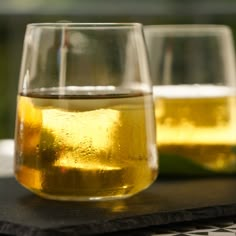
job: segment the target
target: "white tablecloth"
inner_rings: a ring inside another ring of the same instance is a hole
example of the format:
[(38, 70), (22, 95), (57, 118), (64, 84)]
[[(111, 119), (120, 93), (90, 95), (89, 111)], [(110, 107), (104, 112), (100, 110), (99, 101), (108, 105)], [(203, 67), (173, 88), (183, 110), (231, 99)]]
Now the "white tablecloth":
[(4, 139), (6, 140), (0, 140), (0, 177), (5, 177), (12, 176), (13, 174), (13, 167), (14, 159), (13, 161), (14, 155), (14, 140), (8, 139)]

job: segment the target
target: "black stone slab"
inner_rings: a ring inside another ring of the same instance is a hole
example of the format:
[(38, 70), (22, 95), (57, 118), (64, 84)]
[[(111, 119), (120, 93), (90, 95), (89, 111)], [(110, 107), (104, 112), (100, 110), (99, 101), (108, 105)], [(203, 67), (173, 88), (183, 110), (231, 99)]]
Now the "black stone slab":
[(19, 185), (12, 176), (11, 178), (0, 178), (0, 234), (23, 235), (88, 235), (125, 230), (157, 225), (217, 217), (236, 215), (236, 178), (232, 177), (224, 178), (219, 178), (166, 180), (160, 179), (147, 190), (128, 199), (103, 202), (61, 202), (42, 199), (32, 194)]

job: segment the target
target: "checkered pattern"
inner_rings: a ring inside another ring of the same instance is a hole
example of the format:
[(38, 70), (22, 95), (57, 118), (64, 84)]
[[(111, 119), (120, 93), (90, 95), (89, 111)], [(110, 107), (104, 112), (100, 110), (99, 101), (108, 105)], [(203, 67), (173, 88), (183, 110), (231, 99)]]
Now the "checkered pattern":
[(205, 222), (204, 221), (200, 222), (198, 222), (186, 223), (183, 227), (183, 222), (182, 224), (170, 225), (163, 227), (159, 227), (152, 231), (155, 231), (150, 234), (150, 236), (236, 236), (236, 216), (235, 218), (227, 219), (213, 220)]
[(227, 217), (208, 220), (195, 221), (191, 222), (183, 222), (179, 223), (160, 226), (154, 226), (141, 229), (119, 232), (111, 234), (104, 234), (104, 236), (112, 235), (115, 236), (236, 236), (236, 216), (230, 216), (232, 217)]

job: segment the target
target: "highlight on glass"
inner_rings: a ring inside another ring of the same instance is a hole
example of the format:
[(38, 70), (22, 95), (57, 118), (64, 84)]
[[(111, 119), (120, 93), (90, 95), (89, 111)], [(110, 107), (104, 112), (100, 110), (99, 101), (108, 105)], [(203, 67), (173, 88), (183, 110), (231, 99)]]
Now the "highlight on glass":
[(29, 24), (26, 29), (18, 93), (15, 135), (15, 175), (20, 184), (36, 194), (46, 198), (61, 200), (73, 200), (80, 201), (113, 199), (129, 197), (145, 189), (153, 183), (158, 173), (158, 159), (155, 141), (155, 121), (154, 108), (147, 56), (143, 35), (142, 25), (137, 23), (123, 24), (108, 23), (104, 24), (92, 23), (85, 24), (73, 23), (41, 23), (39, 24)]

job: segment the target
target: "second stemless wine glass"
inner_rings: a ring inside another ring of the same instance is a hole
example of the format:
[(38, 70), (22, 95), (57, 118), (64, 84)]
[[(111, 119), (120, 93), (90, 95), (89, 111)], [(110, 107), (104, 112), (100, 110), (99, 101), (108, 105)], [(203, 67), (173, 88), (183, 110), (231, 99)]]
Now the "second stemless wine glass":
[(130, 196), (148, 187), (156, 179), (158, 167), (155, 140), (155, 133), (154, 108), (152, 98), (152, 91), (141, 24), (136, 23), (126, 24), (88, 24), (67, 23), (50, 24), (41, 24), (29, 24), (26, 31), (19, 86), (15, 138), (15, 174), (18, 181), (24, 186), (39, 195), (48, 198), (62, 200), (100, 200), (122, 198)]
[(236, 116), (235, 83), (236, 79), (235, 70), (235, 60), (233, 40), (230, 28), (226, 26), (218, 25), (165, 25), (161, 26), (148, 26), (144, 29), (149, 51), (154, 93), (156, 100), (157, 144), (159, 149), (161, 174), (199, 175), (225, 173), (236, 173)]

